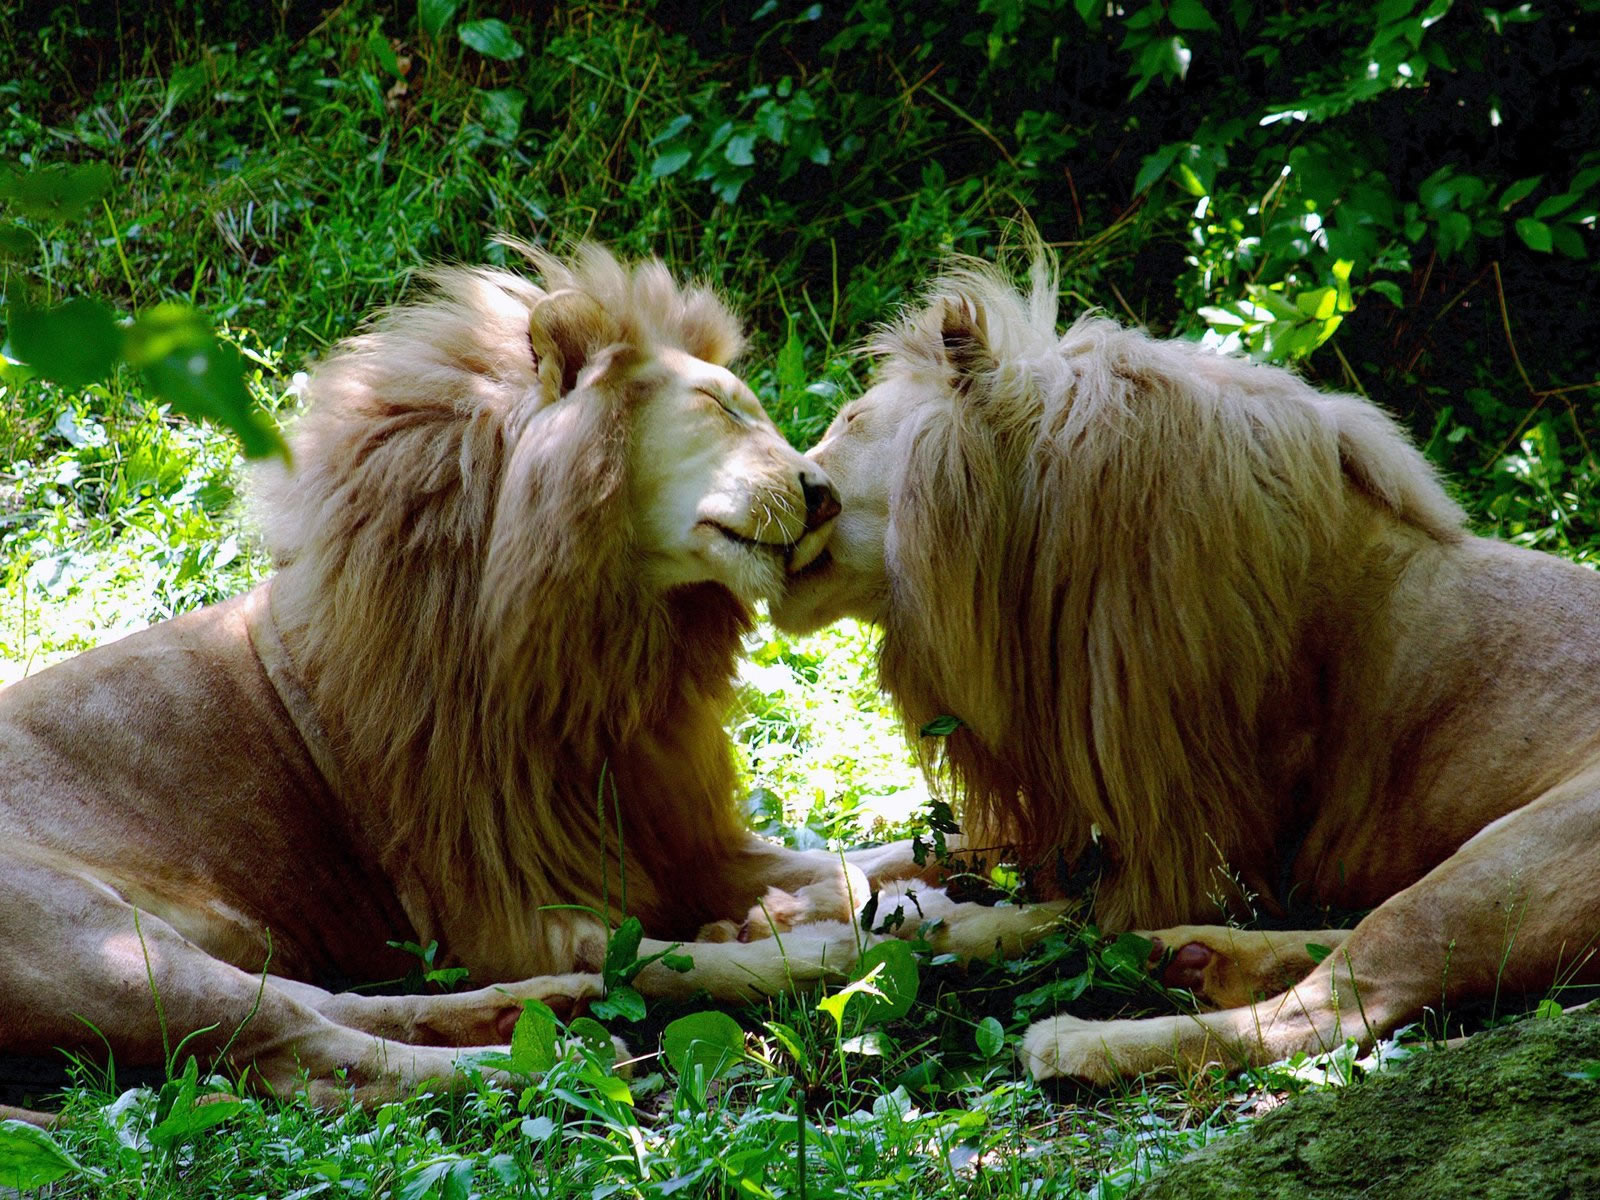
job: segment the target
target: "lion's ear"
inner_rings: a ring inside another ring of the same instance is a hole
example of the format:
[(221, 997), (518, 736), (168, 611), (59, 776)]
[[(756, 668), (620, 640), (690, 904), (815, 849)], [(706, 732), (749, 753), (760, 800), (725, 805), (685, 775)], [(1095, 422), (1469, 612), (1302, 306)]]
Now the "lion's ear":
[(956, 377), (956, 386), (963, 389), (976, 377), (994, 370), (998, 363), (990, 347), (986, 316), (982, 306), (968, 298), (947, 297), (942, 303), (941, 324), (941, 340), (944, 356)]
[(569, 289), (548, 294), (535, 305), (529, 317), (529, 340), (539, 376), (549, 400), (554, 401), (570, 392), (576, 385), (580, 374), (596, 352), (617, 342), (620, 336), (619, 326), (595, 298), (584, 292)]

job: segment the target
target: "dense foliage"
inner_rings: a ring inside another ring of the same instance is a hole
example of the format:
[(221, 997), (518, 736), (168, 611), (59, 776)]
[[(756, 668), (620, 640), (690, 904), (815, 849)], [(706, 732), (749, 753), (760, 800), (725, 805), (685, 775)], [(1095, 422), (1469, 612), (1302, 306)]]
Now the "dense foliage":
[[(239, 442), (173, 414), (148, 333), (165, 330), (222, 356), (268, 411), (292, 405), (294, 373), (434, 259), (507, 261), (493, 231), (560, 244), (591, 236), (716, 281), (751, 322), (754, 346), (743, 368), (793, 441), (804, 446), (866, 374), (849, 350), (952, 250), (988, 255), (1019, 245), (1030, 222), (1061, 258), (1065, 312), (1099, 307), (1163, 333), (1208, 338), (1371, 396), (1400, 414), (1455, 479), (1483, 528), (1587, 560), (1600, 557), (1600, 286), (1600, 0), (1250, 4), (1245, 0), (894, 0), (513, 4), (357, 0), (334, 7), (218, 0), (57, 7), (0, 1), (0, 682), (127, 628), (237, 591), (265, 569), (238, 515)], [(535, 1087), (319, 1120), (298, 1106), (219, 1101), (194, 1073), (108, 1101), (92, 1072), (71, 1100), (84, 1122), (65, 1140), (95, 1176), (62, 1185), (81, 1195), (759, 1195), (963, 1194), (1110, 1197), (1256, 1103), (1255, 1086), (1300, 1086), (1292, 1069), (1230, 1085), (1210, 1076), (1066, 1109), (1017, 1076), (1006, 1041), (1032, 1014), (1066, 1003), (1093, 1015), (1138, 1002), (1138, 947), (1061, 934), (1034, 960), (965, 976), (924, 961), (917, 1006), (870, 1023), (837, 996), (740, 1017), (750, 1037), (735, 1067), (674, 1051), (629, 1091), (585, 1058), (566, 1058)], [(755, 824), (771, 835), (814, 846), (903, 820), (922, 795), (872, 683), (870, 637), (848, 630), (798, 644), (769, 634), (754, 646), (737, 727)], [(98, 346), (94, 372), (62, 375), (44, 360), (82, 347), (84, 329)], [(647, 1050), (672, 1012), (623, 1031)], [(67, 177), (96, 181), (80, 205), (57, 200)]]

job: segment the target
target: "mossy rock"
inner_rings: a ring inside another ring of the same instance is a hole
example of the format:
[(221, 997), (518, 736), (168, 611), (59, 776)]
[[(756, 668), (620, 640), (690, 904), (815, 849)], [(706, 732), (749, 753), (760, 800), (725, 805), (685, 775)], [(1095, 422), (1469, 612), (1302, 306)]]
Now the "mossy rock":
[(1459, 1047), (1425, 1052), (1392, 1069), (1345, 1088), (1301, 1095), (1238, 1133), (1191, 1154), (1134, 1192), (1130, 1200), (1497, 1200), (1560, 1200), (1600, 1197), (1600, 1080), (1571, 1077), (1600, 1060), (1600, 1012), (1592, 1008), (1548, 1019), (1530, 1019), (1473, 1037)]

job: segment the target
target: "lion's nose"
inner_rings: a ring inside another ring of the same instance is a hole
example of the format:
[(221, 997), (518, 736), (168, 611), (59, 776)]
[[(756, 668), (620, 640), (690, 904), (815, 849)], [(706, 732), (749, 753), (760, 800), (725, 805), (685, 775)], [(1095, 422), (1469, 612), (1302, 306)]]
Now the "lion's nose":
[(807, 467), (800, 471), (800, 482), (806, 508), (805, 528), (809, 531), (820, 527), (838, 515), (841, 510), (838, 494), (830, 479), (819, 468)]

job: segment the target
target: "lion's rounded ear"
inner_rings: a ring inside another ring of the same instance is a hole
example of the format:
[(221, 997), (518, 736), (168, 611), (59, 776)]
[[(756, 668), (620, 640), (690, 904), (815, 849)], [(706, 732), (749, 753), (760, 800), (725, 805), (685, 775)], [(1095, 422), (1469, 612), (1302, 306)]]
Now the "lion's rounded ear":
[(998, 364), (989, 343), (986, 315), (981, 305), (968, 298), (947, 297), (942, 304), (940, 332), (944, 357), (956, 375), (958, 388), (964, 388), (974, 377), (993, 371)]
[(616, 322), (594, 297), (582, 291), (567, 289), (546, 295), (532, 309), (529, 319), (529, 340), (539, 376), (551, 402), (572, 391), (589, 359), (601, 348), (614, 344), (621, 335)]

